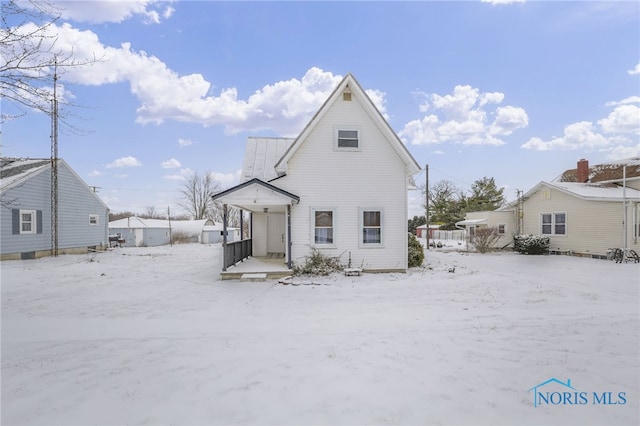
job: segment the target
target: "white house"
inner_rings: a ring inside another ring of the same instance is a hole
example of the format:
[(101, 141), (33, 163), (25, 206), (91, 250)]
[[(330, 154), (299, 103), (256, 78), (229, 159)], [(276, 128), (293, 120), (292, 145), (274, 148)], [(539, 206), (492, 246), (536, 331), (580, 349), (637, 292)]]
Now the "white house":
[[(51, 255), (55, 245), (52, 235), (52, 202), (51, 167), (52, 163), (50, 159), (28, 159), (0, 158), (0, 214), (1, 234), (0, 259), (28, 259)], [(108, 246), (108, 207), (63, 159), (58, 159), (57, 248), (57, 254), (84, 253), (91, 250), (102, 250)]]
[(526, 234), (545, 235), (550, 237), (550, 252), (569, 253), (605, 259), (609, 248), (628, 248), (640, 253), (640, 157), (590, 166), (587, 160), (579, 160), (576, 168), (567, 170), (551, 182), (542, 181), (513, 203), (493, 212), (471, 212), (457, 225), (464, 226), (471, 232), (475, 228), (485, 226), (503, 226), (505, 230), (504, 239), (512, 238), (514, 234)]
[[(420, 171), (420, 167), (353, 76), (349, 74), (342, 80), (296, 139), (274, 138), (248, 138), (240, 184), (213, 196), (225, 206), (233, 206), (251, 214), (252, 237), (241, 256), (270, 257), (281, 255), (290, 269), (293, 262), (301, 262), (315, 249), (328, 256), (339, 257), (344, 264), (370, 271), (407, 271), (407, 198), (413, 175)], [(239, 259), (230, 256), (228, 252), (239, 250), (226, 244), (224, 270)]]

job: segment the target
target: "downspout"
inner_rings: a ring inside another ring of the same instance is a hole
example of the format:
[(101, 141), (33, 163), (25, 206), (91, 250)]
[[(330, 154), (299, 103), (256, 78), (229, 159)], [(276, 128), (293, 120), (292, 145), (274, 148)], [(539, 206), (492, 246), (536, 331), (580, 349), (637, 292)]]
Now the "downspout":
[(288, 269), (292, 269), (292, 255), (291, 251), (292, 247), (291, 234), (291, 204), (287, 204), (287, 260), (287, 265)]

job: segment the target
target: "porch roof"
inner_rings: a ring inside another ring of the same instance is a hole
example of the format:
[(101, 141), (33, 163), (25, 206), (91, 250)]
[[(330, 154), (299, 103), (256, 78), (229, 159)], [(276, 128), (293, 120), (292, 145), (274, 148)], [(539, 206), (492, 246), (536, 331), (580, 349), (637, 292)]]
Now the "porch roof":
[(478, 219), (466, 219), (455, 223), (456, 226), (479, 225), (482, 224), (486, 224), (488, 223), (488, 219), (484, 218), (485, 219), (482, 218)]
[(212, 196), (212, 200), (235, 206), (247, 211), (258, 212), (285, 212), (285, 206), (298, 203), (300, 199), (297, 195), (291, 193), (276, 186), (255, 178), (226, 190)]

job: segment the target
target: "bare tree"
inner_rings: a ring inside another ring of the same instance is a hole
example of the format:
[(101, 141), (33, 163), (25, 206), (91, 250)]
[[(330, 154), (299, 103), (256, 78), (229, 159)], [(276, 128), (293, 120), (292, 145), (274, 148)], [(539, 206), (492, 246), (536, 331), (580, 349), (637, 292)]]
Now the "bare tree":
[(484, 227), (482, 228), (477, 228), (475, 232), (475, 236), (473, 240), (473, 243), (478, 252), (485, 253), (492, 249), (495, 244), (496, 244), (500, 237), (497, 227)]
[(180, 190), (182, 198), (179, 204), (186, 212), (192, 216), (194, 220), (205, 219), (210, 219), (215, 220), (213, 208), (213, 202), (211, 198), (220, 188), (219, 183), (214, 180), (210, 171), (202, 175), (195, 172), (186, 178)]
[(144, 216), (151, 219), (158, 219), (163, 217), (159, 210), (154, 206), (148, 206), (146, 208)]
[[(54, 31), (56, 22), (61, 18), (61, 10), (47, 1), (35, 0), (20, 1), (8, 0), (1, 3), (0, 36), (0, 93), (2, 97), (16, 106), (22, 113), (11, 115), (0, 113), (1, 122), (26, 114), (29, 110), (37, 110), (49, 115), (52, 114), (52, 86), (54, 82), (54, 74), (63, 73), (66, 68), (83, 66), (96, 62), (97, 58), (75, 58), (73, 52), (66, 52), (56, 46), (57, 36)], [(60, 120), (65, 124), (65, 114), (61, 114)]]

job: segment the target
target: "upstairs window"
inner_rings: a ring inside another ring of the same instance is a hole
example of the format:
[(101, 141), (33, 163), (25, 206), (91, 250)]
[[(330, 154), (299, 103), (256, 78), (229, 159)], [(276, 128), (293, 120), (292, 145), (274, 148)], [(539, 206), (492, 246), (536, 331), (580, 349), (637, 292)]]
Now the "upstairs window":
[(336, 145), (338, 149), (353, 150), (359, 150), (360, 147), (359, 132), (358, 130), (337, 130), (337, 145)]
[(498, 234), (501, 235), (505, 235), (506, 233), (506, 224), (498, 224)]
[(95, 214), (90, 214), (89, 217), (89, 224), (92, 225), (96, 226), (99, 225), (99, 215)]

